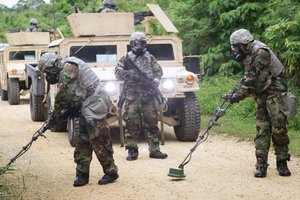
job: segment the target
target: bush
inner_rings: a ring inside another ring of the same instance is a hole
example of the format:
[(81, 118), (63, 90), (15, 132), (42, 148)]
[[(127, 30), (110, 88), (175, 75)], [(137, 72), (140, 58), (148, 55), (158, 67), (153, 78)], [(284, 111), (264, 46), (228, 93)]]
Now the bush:
[[(205, 78), (201, 84), (201, 88), (197, 95), (200, 102), (201, 107), (201, 111), (203, 115), (213, 115), (217, 107), (223, 102), (222, 95), (230, 93), (235, 88), (239, 85), (239, 78), (227, 77), (213, 77), (209, 78)], [(255, 103), (252, 99), (248, 98), (238, 104), (234, 104), (231, 108), (228, 109), (226, 113), (229, 117), (246, 118), (251, 118), (255, 117)]]

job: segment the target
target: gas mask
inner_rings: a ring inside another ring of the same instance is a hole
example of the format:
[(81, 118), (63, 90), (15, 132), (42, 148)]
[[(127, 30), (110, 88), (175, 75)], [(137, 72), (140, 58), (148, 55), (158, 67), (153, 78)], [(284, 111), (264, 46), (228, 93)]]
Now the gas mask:
[(46, 81), (50, 84), (54, 84), (58, 83), (59, 79), (59, 74), (61, 70), (61, 68), (57, 66), (59, 65), (57, 63), (53, 63), (55, 64), (51, 67), (47, 67), (44, 71), (44, 72), (46, 75)]
[(136, 40), (134, 41), (130, 41), (131, 47), (132, 50), (135, 55), (140, 56), (142, 55), (146, 52), (147, 48), (146, 49), (147, 44), (146, 41), (140, 41)]
[(231, 45), (232, 54), (232, 58), (238, 62), (244, 62), (242, 61), (246, 58), (247, 54), (245, 53), (245, 49), (243, 45), (237, 44), (233, 45)]
[(29, 28), (31, 30), (37, 29), (37, 24), (30, 23)]
[(54, 84), (58, 83), (59, 80), (58, 75), (59, 73), (55, 75), (53, 74), (46, 74), (46, 81), (50, 84)]

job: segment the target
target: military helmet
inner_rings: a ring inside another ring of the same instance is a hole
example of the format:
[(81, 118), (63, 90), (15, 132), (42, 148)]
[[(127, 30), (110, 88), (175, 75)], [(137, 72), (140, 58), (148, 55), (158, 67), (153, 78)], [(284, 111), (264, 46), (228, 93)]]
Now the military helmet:
[(147, 39), (144, 33), (142, 32), (133, 32), (131, 35), (130, 40), (131, 50), (132, 50), (134, 54), (138, 55), (142, 55), (146, 52), (147, 48)]
[(117, 0), (103, 0), (103, 4), (106, 5), (116, 6), (117, 4)]
[(239, 29), (235, 31), (231, 34), (230, 39), (230, 43), (231, 45), (240, 44), (248, 44), (248, 43), (253, 41), (254, 39), (250, 32), (248, 30), (244, 29)]
[(44, 71), (48, 68), (54, 68), (57, 66), (54, 66), (55, 62), (59, 59), (59, 56), (57, 54), (53, 53), (44, 53), (41, 57), (39, 61), (38, 62), (38, 67), (41, 72), (46, 72)]
[(36, 24), (34, 25), (38, 24), (38, 21), (34, 18), (32, 18), (29, 23), (32, 24)]
[(147, 41), (147, 39), (144, 33), (142, 32), (134, 32), (131, 34), (130, 41)]

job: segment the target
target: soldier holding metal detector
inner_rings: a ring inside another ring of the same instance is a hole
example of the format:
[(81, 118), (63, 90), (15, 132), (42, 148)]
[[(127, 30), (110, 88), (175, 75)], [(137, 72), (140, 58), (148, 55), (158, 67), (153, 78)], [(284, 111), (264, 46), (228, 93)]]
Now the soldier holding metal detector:
[(126, 149), (128, 149), (128, 155), (126, 159), (130, 161), (138, 159), (138, 148), (137, 143), (140, 132), (142, 132), (147, 136), (150, 154), (149, 153), (150, 158), (158, 158), (165, 159), (168, 155), (160, 151), (158, 135), (159, 130), (157, 126), (158, 120), (158, 113), (163, 103), (163, 98), (158, 86), (161, 78), (163, 74), (161, 66), (157, 62), (154, 56), (148, 52), (146, 47), (147, 41), (145, 34), (142, 32), (135, 32), (131, 34), (130, 44), (132, 49), (126, 55), (120, 59), (115, 69), (116, 79), (125, 81), (123, 91), (118, 104), (119, 109), (122, 109), (123, 104), (125, 101), (125, 107), (124, 120), (126, 123)]
[(74, 152), (74, 160), (77, 165), (76, 170), (76, 178), (73, 185), (74, 187), (86, 185), (89, 181), (90, 164), (92, 159), (92, 153), (94, 152), (103, 169), (104, 175), (97, 183), (101, 185), (114, 182), (118, 177), (118, 167), (114, 164), (112, 142), (110, 136), (110, 131), (106, 122), (106, 114), (107, 116), (110, 101), (108, 96), (102, 89), (100, 81), (94, 71), (83, 61), (75, 57), (69, 57), (62, 59), (54, 53), (44, 53), (38, 63), (39, 70), (46, 74), (46, 79), (49, 84), (54, 84), (58, 83), (58, 88), (59, 90), (55, 98), (54, 110), (48, 125), (49, 129), (58, 122), (61, 111), (64, 118), (79, 117), (80, 123), (80, 134)]
[(239, 89), (232, 94), (228, 96), (228, 100), (232, 103), (237, 103), (247, 97), (253, 97), (257, 104), (256, 119), (256, 136), (254, 140), (256, 149), (255, 153), (257, 161), (256, 164), (256, 170), (254, 174), (255, 177), (264, 177), (267, 175), (268, 159), (268, 155), (271, 141), (273, 142), (276, 158), (276, 166), (280, 176), (290, 176), (291, 172), (288, 168), (287, 163), (290, 159), (289, 149), (288, 148), (289, 140), (287, 124), (288, 123), (287, 118), (293, 117), (296, 112), (296, 105), (295, 96), (288, 92), (287, 80), (284, 74), (284, 67), (270, 48), (263, 43), (254, 39), (250, 32), (245, 29), (239, 29), (231, 34), (230, 39), (231, 49), (235, 60), (244, 64), (245, 70), (244, 77), (240, 84)]

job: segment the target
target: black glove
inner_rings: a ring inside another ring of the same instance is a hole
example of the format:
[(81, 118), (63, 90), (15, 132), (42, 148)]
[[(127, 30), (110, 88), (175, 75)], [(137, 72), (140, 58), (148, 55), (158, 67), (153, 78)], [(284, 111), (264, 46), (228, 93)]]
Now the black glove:
[(124, 77), (129, 80), (135, 81), (136, 82), (140, 81), (140, 79), (139, 75), (134, 72), (134, 70), (124, 70), (123, 73), (124, 73)]
[(139, 82), (141, 80), (138, 74), (135, 73), (133, 74), (131, 79), (136, 82)]
[(236, 94), (237, 93), (235, 93), (231, 95), (229, 99), (230, 102), (233, 103), (239, 103), (240, 99), (241, 100)]
[(69, 118), (72, 119), (79, 117), (81, 113), (81, 111), (79, 107), (74, 107), (68, 106), (68, 107), (62, 110), (60, 115), (59, 118), (65, 120)]

